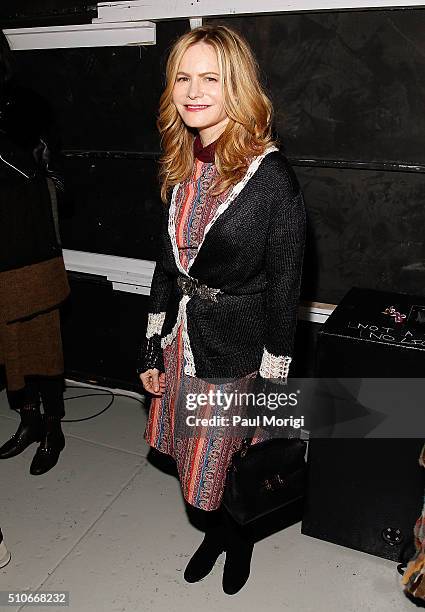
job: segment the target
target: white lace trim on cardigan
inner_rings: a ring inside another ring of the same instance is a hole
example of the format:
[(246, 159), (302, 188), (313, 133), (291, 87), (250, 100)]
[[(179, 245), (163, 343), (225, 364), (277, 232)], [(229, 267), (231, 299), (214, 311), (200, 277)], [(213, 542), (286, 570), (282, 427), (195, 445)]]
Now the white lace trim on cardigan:
[(269, 379), (288, 378), (289, 368), (292, 358), (288, 356), (276, 356), (268, 352), (266, 348), (264, 348), (263, 355), (259, 372), (261, 377)]
[(191, 376), (196, 376), (196, 372), (194, 363), (193, 354), (191, 349), (189, 337), (187, 331), (187, 321), (186, 306), (191, 297), (187, 295), (183, 295), (182, 299), (180, 300), (178, 313), (176, 322), (171, 332), (166, 336), (161, 339), (161, 348), (163, 349), (173, 341), (177, 335), (179, 326), (182, 322), (183, 349), (185, 361), (184, 374)]
[[(261, 155), (255, 158), (250, 164), (245, 175), (231, 190), (225, 201), (220, 204), (215, 213), (212, 219), (205, 228), (201, 242), (198, 246), (196, 254), (191, 260), (188, 265), (188, 271), (196, 259), (196, 258), (208, 232), (215, 222), (247, 184), (249, 180), (255, 173), (258, 169), (263, 159), (270, 153), (274, 151), (279, 151), (277, 147), (271, 146)], [(161, 339), (161, 347), (164, 348), (172, 342), (176, 336), (179, 325), (183, 322), (183, 345), (184, 355), (186, 363), (184, 373), (190, 376), (196, 376), (193, 354), (191, 348), (187, 328), (187, 319), (186, 306), (190, 298), (188, 295), (183, 295), (180, 301), (178, 314), (176, 322), (171, 332), (165, 337)], [(168, 230), (173, 250), (174, 257), (177, 268), (185, 277), (191, 277), (181, 264), (177, 244), (175, 226), (176, 198), (180, 182), (173, 189), (169, 212), (168, 225)]]
[(185, 276), (189, 277), (188, 273), (183, 267), (180, 260), (176, 237), (175, 224), (176, 202), (176, 197), (177, 193), (180, 183), (175, 185), (173, 190), (171, 202), (169, 211), (168, 226), (168, 230), (170, 238), (172, 245), (175, 262), (180, 272)]
[(154, 334), (161, 334), (162, 327), (164, 322), (166, 313), (164, 311), (159, 313), (148, 313), (148, 322), (146, 334), (147, 339), (151, 338)]
[(164, 348), (170, 344), (174, 339), (177, 335), (178, 328), (183, 319), (183, 309), (185, 309), (186, 304), (190, 296), (184, 295), (180, 301), (176, 321), (171, 332), (162, 338), (161, 339), (161, 347)]

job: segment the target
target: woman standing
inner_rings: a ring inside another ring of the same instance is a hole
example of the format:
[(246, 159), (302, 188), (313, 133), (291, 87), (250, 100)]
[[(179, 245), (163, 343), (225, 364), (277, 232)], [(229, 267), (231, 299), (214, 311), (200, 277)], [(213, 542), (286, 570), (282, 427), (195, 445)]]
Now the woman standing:
[[(58, 307), (70, 293), (52, 204), (55, 186), (61, 181), (52, 168), (51, 151), (48, 146), (50, 117), (44, 101), (32, 91), (19, 85), (12, 69), (12, 56), (6, 38), (0, 29), (0, 364), (5, 366), (8, 401), (11, 407), (20, 413), (20, 423), (16, 433), (0, 447), (0, 460), (17, 456), (35, 441), (40, 443), (31, 464), (30, 473), (36, 476), (45, 473), (55, 465), (65, 444), (60, 422), (64, 415), (63, 386), (63, 360)], [(44, 414), (39, 410), (42, 399)]]
[[(241, 443), (241, 437), (225, 435), (215, 428), (204, 428), (200, 435), (189, 435), (182, 425), (187, 395), (236, 388), (243, 391), (255, 377), (285, 380), (290, 366), (296, 322), (305, 236), (305, 213), (302, 195), (296, 178), (271, 136), (272, 107), (259, 82), (258, 68), (248, 44), (238, 33), (224, 26), (203, 26), (184, 34), (173, 46), (167, 64), (165, 90), (161, 98), (158, 126), (162, 139), (163, 153), (160, 164), (161, 194), (165, 205), (161, 255), (156, 265), (152, 282), (147, 333), (139, 371), (144, 388), (153, 395), (144, 437), (150, 445), (175, 458), (185, 501), (208, 515), (208, 527), (203, 541), (186, 568), (184, 576), (188, 582), (198, 581), (210, 572), (221, 552), (226, 551), (222, 588), (230, 595), (239, 591), (249, 576), (253, 542), (221, 506), (227, 466)], [(268, 436), (260, 429), (253, 444)], [(207, 412), (217, 414), (217, 406), (209, 405)]]

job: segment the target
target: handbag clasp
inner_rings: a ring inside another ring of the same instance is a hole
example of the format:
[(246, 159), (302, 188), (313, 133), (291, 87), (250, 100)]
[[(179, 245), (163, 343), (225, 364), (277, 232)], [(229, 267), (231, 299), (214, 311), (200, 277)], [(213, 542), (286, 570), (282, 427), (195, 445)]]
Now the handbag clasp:
[(275, 474), (269, 479), (265, 479), (265, 480), (262, 484), (268, 491), (277, 490), (284, 487), (286, 485), (286, 481), (281, 478), (280, 474)]

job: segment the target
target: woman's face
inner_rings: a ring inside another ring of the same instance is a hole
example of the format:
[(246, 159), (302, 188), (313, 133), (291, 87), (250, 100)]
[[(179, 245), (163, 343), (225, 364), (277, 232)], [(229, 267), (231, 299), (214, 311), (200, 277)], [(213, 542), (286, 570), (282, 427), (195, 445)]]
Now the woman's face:
[(184, 54), (180, 63), (172, 95), (173, 101), (184, 123), (189, 127), (197, 129), (204, 146), (214, 141), (223, 132), (228, 121), (227, 115), (224, 109), (224, 102), (221, 84), (221, 76), (215, 49), (202, 41), (188, 48)]

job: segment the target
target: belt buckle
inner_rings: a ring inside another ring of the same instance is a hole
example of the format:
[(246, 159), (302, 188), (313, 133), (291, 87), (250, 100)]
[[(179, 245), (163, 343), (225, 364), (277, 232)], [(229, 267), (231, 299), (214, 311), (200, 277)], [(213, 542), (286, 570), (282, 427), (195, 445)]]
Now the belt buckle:
[(197, 284), (197, 280), (191, 277), (186, 278), (181, 276), (179, 276), (177, 281), (179, 286), (182, 290), (185, 295), (189, 295), (191, 297), (195, 296)]
[(204, 284), (200, 285), (198, 280), (192, 277), (185, 277), (179, 276), (177, 280), (178, 285), (182, 290), (184, 294), (192, 297), (196, 294), (202, 299), (217, 302), (217, 294), (221, 293), (220, 289), (211, 288)]

